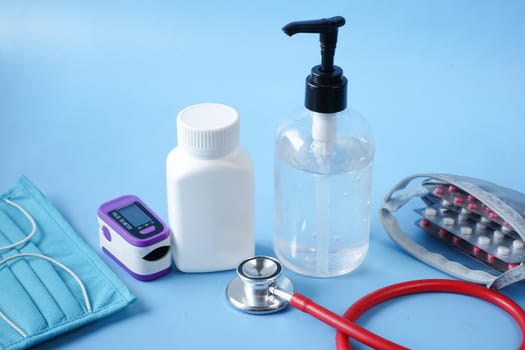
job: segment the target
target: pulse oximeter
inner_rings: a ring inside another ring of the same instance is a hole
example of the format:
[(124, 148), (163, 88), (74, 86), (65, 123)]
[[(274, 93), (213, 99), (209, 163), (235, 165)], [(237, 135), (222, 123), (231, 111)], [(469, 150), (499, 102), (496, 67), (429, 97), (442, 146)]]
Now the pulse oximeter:
[(149, 281), (166, 274), (171, 270), (170, 235), (167, 225), (143, 202), (138, 197), (131, 195), (126, 195), (102, 204), (98, 211), (99, 237), (101, 249), (133, 277), (142, 281)]

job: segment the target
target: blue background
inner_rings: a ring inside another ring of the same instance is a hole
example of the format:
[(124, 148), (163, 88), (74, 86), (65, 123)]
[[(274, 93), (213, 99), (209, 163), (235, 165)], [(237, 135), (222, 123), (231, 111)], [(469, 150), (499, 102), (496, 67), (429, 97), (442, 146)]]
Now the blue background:
[[(279, 29), (289, 21), (343, 15), (348, 23), (340, 31), (336, 60), (349, 79), (349, 103), (369, 120), (377, 143), (373, 188), (374, 207), (369, 255), (362, 266), (350, 275), (332, 279), (314, 279), (289, 273), (299, 291), (338, 313), (365, 294), (389, 284), (409, 280), (447, 276), (406, 255), (386, 235), (375, 215), (384, 195), (401, 177), (418, 172), (447, 172), (479, 177), (525, 192), (523, 159), (525, 123), (525, 3), (518, 1), (309, 1), (294, 2), (260, 1), (0, 1), (0, 189), (5, 190), (23, 173), (42, 189), (76, 229), (138, 297), (137, 302), (117, 314), (39, 345), (40, 349), (146, 348), (199, 349), (211, 346), (223, 349), (332, 349), (334, 330), (293, 309), (270, 316), (245, 315), (229, 307), (223, 292), (234, 271), (202, 274), (175, 273), (150, 283), (137, 282), (98, 250), (96, 211), (101, 203), (126, 193), (136, 194), (166, 219), (165, 157), (176, 144), (176, 113), (185, 106), (201, 102), (221, 102), (234, 106), (241, 114), (241, 142), (254, 158), (256, 174), (256, 253), (273, 255), (273, 141), (278, 122), (303, 103), (304, 79), (311, 67), (319, 62), (318, 38), (310, 34), (289, 38)], [(420, 295), (389, 303), (370, 313), (360, 322), (369, 329), (402, 344), (418, 349), (517, 348), (521, 337), (511, 318), (490, 305), (467, 297), (448, 295)], [(504, 293), (525, 307), (523, 284), (504, 289)]]

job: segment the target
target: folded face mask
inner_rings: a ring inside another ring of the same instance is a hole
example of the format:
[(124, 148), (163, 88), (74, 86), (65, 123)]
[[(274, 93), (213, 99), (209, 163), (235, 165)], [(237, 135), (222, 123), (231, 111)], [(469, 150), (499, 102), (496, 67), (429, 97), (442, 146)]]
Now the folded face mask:
[(0, 196), (0, 349), (18, 349), (25, 348), (120, 310), (133, 301), (134, 297), (122, 282), (109, 270), (95, 253), (73, 230), (61, 215), (37, 188), (27, 178), (22, 177), (15, 186)]
[[(380, 210), (380, 219), (389, 236), (406, 251), (423, 262), (460, 279), (480, 284), (484, 284), (493, 289), (500, 289), (511, 284), (525, 279), (525, 194), (482, 180), (463, 176), (444, 174), (422, 174), (407, 177), (400, 182), (388, 193)], [(461, 259), (451, 260), (438, 251), (433, 251), (415, 239), (414, 235), (409, 235), (407, 230), (403, 231), (396, 216), (406, 221), (406, 217), (395, 212), (413, 200), (419, 199), (420, 206), (414, 210), (419, 218), (414, 222), (423, 231), (431, 235), (446, 246), (462, 253), (483, 265), (483, 269), (470, 267)], [(415, 183), (417, 188), (409, 187)]]

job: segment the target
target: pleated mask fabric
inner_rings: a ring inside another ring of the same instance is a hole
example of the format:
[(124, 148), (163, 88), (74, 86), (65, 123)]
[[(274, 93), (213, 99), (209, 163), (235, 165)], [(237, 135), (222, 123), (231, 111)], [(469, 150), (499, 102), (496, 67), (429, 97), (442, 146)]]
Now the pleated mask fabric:
[(125, 307), (136, 299), (125, 285), (116, 277), (80, 236), (76, 233), (50, 201), (26, 177), (22, 177), (11, 189), (0, 195), (0, 350), (20, 349), (28, 347), (85, 324), (109, 315)]

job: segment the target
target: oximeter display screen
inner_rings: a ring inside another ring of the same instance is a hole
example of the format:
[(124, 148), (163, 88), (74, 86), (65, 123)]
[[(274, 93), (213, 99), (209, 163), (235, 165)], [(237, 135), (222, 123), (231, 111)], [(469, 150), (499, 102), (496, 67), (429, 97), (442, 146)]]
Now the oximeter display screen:
[(133, 204), (133, 205), (128, 206), (119, 210), (120, 214), (130, 223), (134, 226), (138, 227), (152, 220), (151, 219), (151, 218), (142, 211), (137, 205)]
[(123, 228), (130, 234), (138, 238), (142, 239), (150, 237), (163, 231), (164, 227), (162, 223), (157, 220), (140, 202), (136, 201), (132, 203), (110, 211), (108, 214)]

